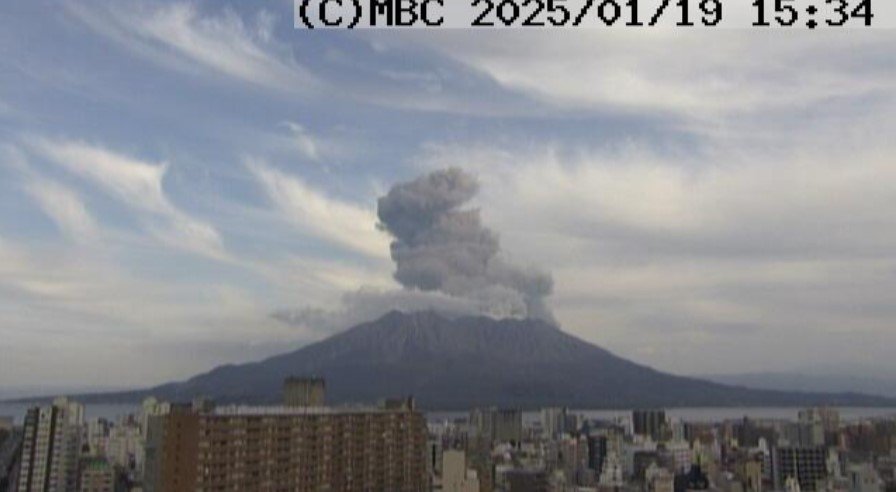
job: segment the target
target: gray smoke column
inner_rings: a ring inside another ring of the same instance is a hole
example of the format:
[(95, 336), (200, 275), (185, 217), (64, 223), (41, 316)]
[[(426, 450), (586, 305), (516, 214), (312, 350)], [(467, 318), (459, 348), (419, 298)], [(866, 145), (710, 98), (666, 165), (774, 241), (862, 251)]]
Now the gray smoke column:
[(453, 297), (469, 299), (485, 305), (487, 313), (495, 317), (531, 317), (551, 320), (552, 316), (545, 303), (553, 288), (553, 281), (549, 274), (512, 265), (502, 258), (498, 235), (482, 225), (479, 209), (462, 209), (479, 192), (479, 184), (475, 177), (457, 168), (448, 168), (395, 186), (377, 203), (380, 226), (394, 237), (391, 247), (391, 256), (396, 264), (395, 279), (406, 288), (431, 292), (440, 292)]

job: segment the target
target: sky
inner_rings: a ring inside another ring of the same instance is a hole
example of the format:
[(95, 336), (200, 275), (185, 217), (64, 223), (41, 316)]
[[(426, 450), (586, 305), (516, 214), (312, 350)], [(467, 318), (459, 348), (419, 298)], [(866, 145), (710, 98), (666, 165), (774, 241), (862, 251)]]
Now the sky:
[(291, 1), (32, 0), (0, 4), (0, 389), (28, 387), (133, 387), (180, 379), (225, 363), (247, 362), (294, 349), (346, 328), (352, 307), (397, 291), (387, 231), (377, 225), (377, 201), (396, 184), (453, 166), (476, 178), (479, 190), (468, 206), (480, 209), (482, 222), (500, 237), (502, 261), (551, 273), (554, 291), (545, 301), (561, 329), (633, 360), (682, 375), (772, 371), (857, 371), (871, 375), (896, 375), (896, 140), (896, 31), (795, 32), (743, 30), (538, 31), (309, 32), (293, 29)]

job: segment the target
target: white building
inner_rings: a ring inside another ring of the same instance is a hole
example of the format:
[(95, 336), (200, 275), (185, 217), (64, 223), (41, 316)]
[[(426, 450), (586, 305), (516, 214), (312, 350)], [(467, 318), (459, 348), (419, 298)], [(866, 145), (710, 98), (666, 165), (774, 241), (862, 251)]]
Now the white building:
[(465, 451), (457, 450), (447, 450), (442, 453), (443, 460), (442, 465), (442, 492), (478, 492), (480, 488), (479, 480), (475, 471), (467, 468)]
[(86, 425), (86, 442), (88, 446), (89, 455), (93, 457), (105, 457), (108, 443), (110, 424), (107, 420), (98, 418), (90, 420)]
[(111, 429), (108, 440), (106, 456), (110, 463), (117, 466), (128, 470), (132, 467), (136, 470), (142, 469), (143, 461), (143, 457), (144, 441), (142, 437), (140, 428), (128, 425), (126, 425), (122, 422)]
[(19, 492), (63, 492), (76, 490), (78, 481), (78, 466), (84, 422), (84, 410), (82, 405), (60, 397), (52, 405), (44, 407), (35, 407), (28, 410), (24, 423), (24, 436), (22, 457), (17, 485), (15, 489)]
[(152, 417), (157, 416), (161, 416), (169, 414), (171, 409), (171, 404), (167, 402), (161, 402), (153, 397), (149, 397), (143, 400), (140, 415), (140, 424), (142, 437), (145, 439), (147, 435), (148, 420)]

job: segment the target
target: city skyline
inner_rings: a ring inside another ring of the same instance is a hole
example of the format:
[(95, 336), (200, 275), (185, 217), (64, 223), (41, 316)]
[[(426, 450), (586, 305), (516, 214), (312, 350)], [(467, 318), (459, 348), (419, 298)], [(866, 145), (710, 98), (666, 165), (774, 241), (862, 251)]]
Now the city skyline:
[(692, 408), (667, 411), (660, 408), (610, 412), (579, 411), (559, 405), (532, 411), (490, 406), (471, 407), (467, 412), (429, 413), (417, 408), (414, 398), (386, 399), (375, 405), (325, 406), (325, 380), (296, 377), (285, 381), (280, 405), (219, 405), (203, 397), (181, 404), (150, 397), (122, 409), (113, 418), (90, 416), (89, 406), (64, 398), (28, 409), (19, 428), (10, 420), (0, 420), (0, 486), (10, 490), (169, 491), (218, 489), (263, 490), (287, 487), (296, 490), (363, 490), (465, 492), (490, 491), (589, 492), (639, 490), (650, 492), (700, 491), (744, 492), (778, 491), (881, 492), (893, 488), (896, 465), (892, 448), (896, 431), (889, 409), (819, 407), (763, 409)]
[(895, 342), (896, 242), (896, 164), (892, 31), (766, 35), (733, 30), (695, 34), (663, 31), (646, 33), (309, 33), (292, 29), (292, 2), (139, 1), (55, 2), (39, 0), (0, 7), (0, 284), (0, 389), (41, 386), (141, 387), (189, 376), (218, 366), (284, 353), (348, 327), (346, 312), (372, 295), (386, 298), (402, 290), (389, 255), (390, 234), (378, 228), (377, 203), (394, 185), (456, 166), (479, 182), (469, 206), (481, 209), (482, 223), (500, 237), (501, 256), (508, 264), (550, 272), (554, 288), (546, 303), (561, 329), (632, 360), (682, 375), (794, 370), (896, 375), (889, 348)]

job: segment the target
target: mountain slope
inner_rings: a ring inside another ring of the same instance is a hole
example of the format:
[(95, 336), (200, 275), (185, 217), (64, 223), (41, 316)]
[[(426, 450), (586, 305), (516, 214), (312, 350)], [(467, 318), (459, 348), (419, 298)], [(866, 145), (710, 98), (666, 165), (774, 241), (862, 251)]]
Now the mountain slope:
[(836, 405), (889, 405), (894, 401), (876, 397), (848, 394), (831, 395), (753, 390), (665, 374), (621, 358), (537, 320), (497, 320), (481, 317), (450, 318), (430, 312), (406, 313), (393, 312), (378, 320), (363, 324), (318, 343), (256, 363), (224, 366), (182, 382), (169, 384), (145, 391), (116, 395), (120, 398), (132, 398), (150, 394), (173, 400), (187, 400), (201, 394), (225, 402), (278, 403), (283, 379), (292, 375), (312, 375), (326, 378), (329, 403), (373, 402), (388, 396), (414, 395), (423, 408), (449, 410), (484, 405), (527, 407), (559, 405), (581, 408), (625, 408), (643, 406), (730, 406), (831, 404)]

